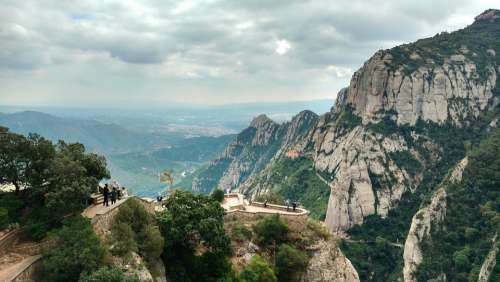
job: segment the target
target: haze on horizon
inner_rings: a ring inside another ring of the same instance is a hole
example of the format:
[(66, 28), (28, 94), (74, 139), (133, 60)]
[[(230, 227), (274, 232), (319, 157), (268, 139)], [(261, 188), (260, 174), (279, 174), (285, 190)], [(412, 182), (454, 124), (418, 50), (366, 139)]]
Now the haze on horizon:
[(472, 23), (476, 15), (489, 8), (500, 8), (500, 2), (493, 0), (458, 0), (384, 1), (340, 0), (331, 2), (286, 0), (272, 1), (255, 0), (243, 1), (218, 0), (198, 1), (161, 1), (153, 0), (131, 1), (73, 1), (1, 0), (0, 6), (0, 105), (74, 106), (167, 105), (172, 103), (195, 104), (226, 104), (275, 101), (333, 99), (339, 89), (347, 85), (353, 72), (377, 50), (431, 36), (442, 31), (453, 31)]

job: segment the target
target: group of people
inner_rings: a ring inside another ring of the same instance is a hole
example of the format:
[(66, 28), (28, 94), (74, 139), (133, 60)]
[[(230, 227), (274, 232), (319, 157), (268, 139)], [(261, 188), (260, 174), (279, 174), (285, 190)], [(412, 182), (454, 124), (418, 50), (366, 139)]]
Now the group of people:
[(109, 202), (111, 199), (111, 205), (115, 204), (117, 200), (119, 200), (123, 197), (128, 197), (125, 187), (120, 187), (116, 181), (115, 181), (111, 184), (106, 183), (102, 189), (103, 199), (103, 206), (109, 206)]

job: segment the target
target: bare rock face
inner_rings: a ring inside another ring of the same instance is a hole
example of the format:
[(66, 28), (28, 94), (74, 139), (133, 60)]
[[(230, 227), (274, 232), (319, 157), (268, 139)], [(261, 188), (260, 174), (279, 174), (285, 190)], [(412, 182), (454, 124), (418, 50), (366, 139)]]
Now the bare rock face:
[(309, 262), (305, 273), (302, 278), (302, 282), (328, 282), (332, 281), (341, 282), (360, 282), (358, 274), (350, 262), (343, 254), (335, 244), (334, 242), (321, 240), (316, 245), (312, 247), (315, 251)]
[(430, 235), (432, 225), (438, 224), (444, 219), (446, 212), (446, 191), (441, 187), (433, 196), (431, 202), (428, 206), (421, 209), (413, 216), (411, 227), (405, 243), (404, 254), (404, 265), (403, 274), (405, 282), (417, 282), (417, 281), (413, 274), (421, 262), (423, 258), (420, 244), (426, 236)]
[(441, 124), (450, 118), (455, 124), (460, 125), (463, 119), (470, 116), (476, 116), (487, 107), (488, 102), (493, 96), (492, 92), (497, 80), (497, 71), (493, 68), (489, 68), (487, 79), (481, 80), (475, 63), (461, 54), (452, 55), (440, 66), (424, 64), (410, 74), (406, 73), (403, 66), (393, 69), (387, 66), (392, 63), (393, 59), (391, 54), (380, 50), (354, 74), (347, 92), (347, 102), (362, 119), (364, 124), (379, 120), (381, 116), (388, 112), (392, 112), (397, 118), (397, 123), (414, 125), (419, 120), (430, 121)]
[[(343, 132), (337, 131), (335, 123), (330, 123), (324, 118), (318, 123), (318, 128), (313, 137), (316, 154), (314, 158), (315, 168), (320, 171), (326, 172), (331, 175), (331, 193), (325, 222), (328, 229), (333, 232), (342, 231), (356, 224), (361, 224), (366, 216), (377, 213), (383, 217), (387, 215), (388, 211), (400, 198), (403, 192), (413, 187), (407, 187), (407, 183), (418, 184), (419, 179), (410, 176), (404, 168), (398, 167), (388, 155), (392, 153), (409, 150), (405, 140), (398, 136), (385, 136), (367, 131), (361, 124), (349, 131)], [(391, 186), (380, 183), (391, 183)]]
[(492, 248), (491, 248), (482, 265), (480, 271), (477, 282), (488, 282), (490, 279), (491, 274), (496, 265), (497, 258), (500, 247), (498, 242), (497, 239), (497, 233), (492, 240)]
[[(413, 216), (411, 226), (405, 242), (404, 253), (404, 263), (403, 276), (405, 282), (417, 282), (414, 273), (418, 266), (422, 261), (423, 257), (420, 245), (423, 240), (430, 235), (431, 229), (439, 225), (444, 219), (446, 215), (446, 199), (447, 195), (444, 187), (440, 187), (433, 195), (430, 204), (422, 208)], [(444, 180), (442, 184), (451, 183), (459, 183), (462, 179), (463, 172), (468, 163), (468, 159), (466, 156), (456, 165), (448, 176)]]

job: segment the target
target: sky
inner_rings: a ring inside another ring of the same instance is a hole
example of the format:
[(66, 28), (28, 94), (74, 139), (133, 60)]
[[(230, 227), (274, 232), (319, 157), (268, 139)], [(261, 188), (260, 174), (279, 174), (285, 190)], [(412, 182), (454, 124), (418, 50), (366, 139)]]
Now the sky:
[(0, 105), (73, 106), (156, 106), (182, 104), (204, 105), (299, 100), (334, 99), (340, 89), (348, 85), (351, 76), (375, 51), (414, 41), (420, 38), (432, 36), (441, 31), (453, 31), (472, 23), (475, 16), (489, 8), (500, 8), (500, 1), (496, 0), (320, 0), (316, 1), (276, 0), (214, 0), (200, 1), (156, 0), (116, 1), (94, 0), (83, 1), (37, 0), (0, 0)]

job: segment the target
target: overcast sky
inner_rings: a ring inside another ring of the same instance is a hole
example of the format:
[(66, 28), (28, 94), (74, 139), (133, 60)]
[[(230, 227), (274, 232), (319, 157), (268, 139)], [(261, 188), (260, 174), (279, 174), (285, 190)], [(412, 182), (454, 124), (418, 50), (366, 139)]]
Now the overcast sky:
[(167, 0), (115, 1), (92, 0), (88, 1), (0, 0), (0, 104), (7, 105), (138, 106), (167, 105), (173, 102), (204, 104), (323, 99), (333, 99), (339, 89), (347, 85), (353, 72), (377, 50), (431, 36), (442, 30), (452, 31), (472, 23), (475, 16), (488, 8), (500, 8), (499, 0), (364, 0), (299, 1), (291, 0), (247, 0), (171, 1)]

